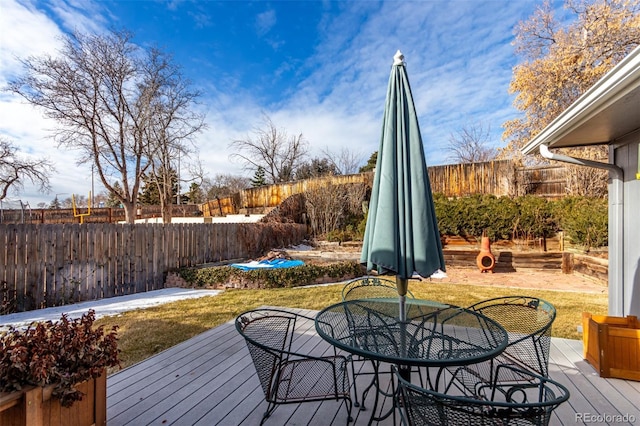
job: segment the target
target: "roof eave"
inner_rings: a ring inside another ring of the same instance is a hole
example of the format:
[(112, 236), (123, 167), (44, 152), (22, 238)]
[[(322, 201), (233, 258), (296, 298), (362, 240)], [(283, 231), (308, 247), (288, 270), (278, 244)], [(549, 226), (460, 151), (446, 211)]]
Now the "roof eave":
[[(640, 45), (599, 80), (587, 91), (520, 150), (526, 155), (534, 152), (542, 145), (553, 147), (554, 143), (565, 137), (581, 126), (606, 108), (620, 99), (640, 85)], [(593, 140), (585, 144), (594, 144)], [(612, 141), (601, 141), (607, 143)]]

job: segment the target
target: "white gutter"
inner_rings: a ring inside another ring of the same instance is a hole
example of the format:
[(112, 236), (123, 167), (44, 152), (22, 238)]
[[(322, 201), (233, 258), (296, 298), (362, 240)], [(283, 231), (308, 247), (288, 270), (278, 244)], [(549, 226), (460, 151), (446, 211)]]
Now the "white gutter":
[[(623, 255), (624, 243), (623, 225), (624, 221), (624, 199), (623, 195), (624, 185), (624, 174), (623, 169), (614, 164), (600, 162), (568, 156), (551, 152), (547, 145), (541, 144), (538, 151), (544, 158), (583, 166), (607, 170), (611, 173), (612, 181), (609, 197), (610, 207), (608, 232), (610, 236), (615, 235), (616, 246), (613, 250), (609, 250), (609, 257), (608, 274), (610, 283), (624, 283), (624, 259)], [(626, 316), (624, 294), (623, 286), (611, 285), (608, 288), (609, 302), (608, 313), (612, 316)], [(612, 145), (610, 147), (610, 157), (614, 154)], [(611, 245), (612, 238), (608, 238)]]
[(573, 157), (556, 153), (550, 151), (548, 145), (542, 144), (539, 147), (539, 151), (542, 156), (547, 159), (559, 161), (583, 166), (608, 170), (613, 174), (615, 179), (623, 180), (623, 169), (614, 164), (606, 163)]

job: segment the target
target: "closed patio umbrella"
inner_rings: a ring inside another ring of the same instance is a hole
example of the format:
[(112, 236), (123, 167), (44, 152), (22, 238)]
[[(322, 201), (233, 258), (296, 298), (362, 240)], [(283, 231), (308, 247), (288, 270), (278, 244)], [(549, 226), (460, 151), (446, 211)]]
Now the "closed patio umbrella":
[(402, 54), (399, 50), (394, 57), (387, 94), (382, 129), (361, 257), (361, 262), (367, 266), (367, 270), (395, 275), (400, 302), (400, 320), (406, 320), (404, 304), (409, 279), (413, 276), (429, 277), (438, 271), (445, 271), (442, 249), (419, 125)]

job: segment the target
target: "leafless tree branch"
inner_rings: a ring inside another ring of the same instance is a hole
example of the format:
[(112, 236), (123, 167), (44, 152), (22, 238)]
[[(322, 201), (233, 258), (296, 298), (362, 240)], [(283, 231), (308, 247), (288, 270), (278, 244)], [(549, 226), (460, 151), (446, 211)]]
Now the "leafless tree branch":
[(260, 166), (264, 168), (270, 183), (280, 183), (292, 180), (296, 170), (307, 154), (308, 143), (301, 134), (289, 136), (286, 131), (277, 127), (268, 116), (263, 115), (263, 126), (254, 128), (252, 135), (248, 135), (243, 139), (233, 140), (230, 145), (236, 152), (230, 155), (244, 164), (245, 170), (256, 171)]
[(49, 183), (49, 174), (53, 167), (49, 160), (45, 159), (29, 159), (19, 155), (18, 149), (8, 140), (0, 136), (0, 201), (6, 198), (10, 189), (17, 191), (21, 189), (26, 181), (39, 186), (40, 191), (45, 192), (49, 192), (50, 188)]

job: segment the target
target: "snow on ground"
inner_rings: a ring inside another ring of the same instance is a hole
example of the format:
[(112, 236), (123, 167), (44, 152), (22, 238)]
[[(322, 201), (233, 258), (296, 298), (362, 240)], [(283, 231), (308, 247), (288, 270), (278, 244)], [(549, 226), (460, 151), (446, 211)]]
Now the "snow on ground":
[(74, 304), (4, 315), (0, 315), (0, 330), (5, 329), (10, 326), (19, 327), (24, 327), (35, 321), (59, 320), (62, 314), (66, 313), (70, 318), (79, 318), (90, 309), (95, 309), (96, 319), (101, 317), (117, 315), (127, 311), (151, 307), (180, 300), (208, 296), (214, 296), (220, 293), (220, 290), (198, 290), (175, 288), (157, 290), (135, 294), (82, 302)]
[(286, 248), (285, 250), (305, 251), (311, 251), (316, 249), (312, 246), (304, 244), (300, 244), (298, 245), (292, 245)]

